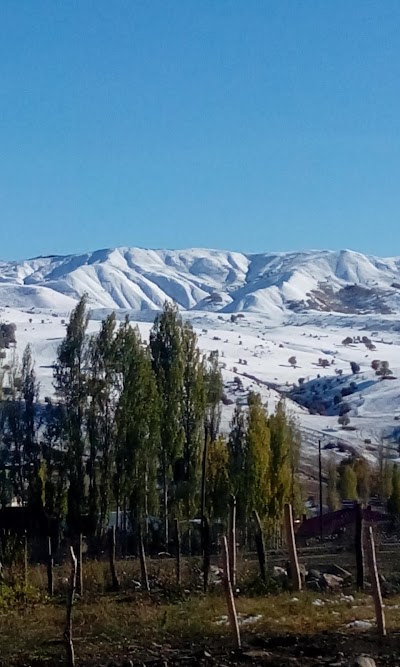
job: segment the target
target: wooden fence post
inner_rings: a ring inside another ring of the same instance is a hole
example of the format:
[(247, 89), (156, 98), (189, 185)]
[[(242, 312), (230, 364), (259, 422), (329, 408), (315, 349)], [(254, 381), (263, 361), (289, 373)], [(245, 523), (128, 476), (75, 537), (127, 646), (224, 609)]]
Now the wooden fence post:
[(384, 613), (382, 597), (379, 576), (377, 567), (376, 558), (374, 539), (372, 527), (369, 527), (367, 534), (367, 541), (366, 539), (368, 564), (371, 581), (372, 594), (374, 602), (377, 626), (379, 634), (382, 636), (386, 636), (385, 614)]
[(364, 561), (363, 538), (363, 512), (361, 503), (356, 503), (355, 508), (355, 544), (356, 566), (357, 570), (356, 581), (357, 589), (361, 591), (364, 587)]
[(293, 520), (292, 507), (290, 503), (285, 503), (284, 510), (285, 525), (287, 546), (289, 551), (290, 571), (293, 589), (295, 591), (300, 591), (302, 587), (295, 540)]
[(228, 614), (230, 625), (234, 639), (236, 649), (241, 649), (241, 642), (238, 621), (232, 589), (231, 582), (231, 577), (229, 569), (229, 559), (227, 539), (223, 535), (222, 542), (222, 559), (223, 563), (224, 585), (228, 610)]
[(203, 515), (202, 520), (202, 528), (203, 550), (203, 588), (205, 594), (208, 588), (209, 575), (210, 567), (210, 532), (209, 523), (207, 517)]
[(179, 527), (178, 519), (176, 517), (174, 520), (174, 537), (175, 547), (176, 569), (176, 582), (179, 586), (181, 583), (181, 545)]
[(234, 590), (236, 586), (236, 572), (237, 568), (236, 545), (236, 499), (234, 495), (231, 495), (229, 501), (230, 510), (229, 519), (229, 539), (228, 543), (229, 551), (229, 558), (230, 570), (231, 584)]
[(66, 648), (67, 667), (75, 667), (75, 659), (73, 642), (72, 637), (72, 609), (73, 607), (75, 594), (77, 577), (77, 560), (72, 545), (70, 548), (70, 554), (72, 566), (71, 571), (68, 594), (67, 601), (67, 609), (66, 624), (64, 632), (64, 640)]
[(120, 583), (116, 571), (115, 561), (116, 553), (116, 529), (113, 525), (109, 532), (109, 555), (110, 567), (112, 583), (112, 587), (113, 591), (118, 592), (120, 589)]
[(78, 546), (77, 569), (77, 592), (82, 598), (84, 589), (83, 580), (83, 558), (82, 554), (83, 550), (83, 540), (82, 533), (79, 534)]
[(262, 580), (266, 582), (266, 558), (264, 540), (261, 522), (258, 512), (254, 509), (253, 515), (256, 526), (255, 538), (258, 557), (259, 562), (260, 574)]
[(138, 525), (139, 548), (139, 552), (141, 571), (141, 581), (143, 590), (149, 592), (150, 590), (147, 569), (145, 551), (144, 547), (143, 536), (140, 521)]
[(54, 593), (54, 586), (53, 569), (54, 561), (52, 551), (52, 545), (51, 538), (52, 537), (48, 536), (48, 551), (47, 568), (48, 590), (48, 594), (51, 598)]

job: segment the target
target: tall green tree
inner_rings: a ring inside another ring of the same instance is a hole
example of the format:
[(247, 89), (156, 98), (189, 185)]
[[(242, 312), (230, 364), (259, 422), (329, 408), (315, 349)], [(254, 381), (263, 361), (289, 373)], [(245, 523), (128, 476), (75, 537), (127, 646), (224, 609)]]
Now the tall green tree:
[(67, 327), (66, 335), (59, 347), (54, 372), (55, 387), (57, 394), (65, 409), (65, 438), (68, 443), (67, 459), (68, 481), (68, 499), (67, 522), (72, 530), (79, 530), (82, 515), (87, 513), (88, 507), (85, 480), (85, 455), (87, 442), (86, 425), (87, 404), (88, 402), (86, 365), (88, 348), (87, 333), (88, 318), (87, 297), (83, 296), (72, 312)]
[(205, 364), (204, 380), (205, 390), (205, 426), (211, 442), (216, 441), (219, 433), (222, 407), (223, 383), (222, 375), (219, 363), (219, 355), (218, 350), (210, 352)]
[(394, 463), (392, 473), (392, 491), (387, 504), (388, 510), (391, 514), (400, 515), (400, 470), (397, 464)]
[(159, 410), (157, 388), (154, 374), (152, 368), (149, 350), (144, 346), (138, 328), (132, 328), (126, 320), (118, 332), (116, 342), (117, 370), (120, 378), (121, 390), (116, 413), (116, 462), (114, 482), (117, 504), (125, 499), (134, 525), (143, 520), (148, 524), (149, 515), (155, 513), (158, 507), (157, 488), (157, 473), (159, 436)]
[(156, 377), (160, 408), (160, 432), (159, 455), (163, 492), (163, 503), (164, 537), (167, 546), (169, 539), (168, 529), (169, 507), (169, 492), (173, 479), (172, 473), (176, 460), (181, 457), (183, 452), (184, 432), (182, 425), (182, 393), (184, 368), (182, 346), (182, 322), (176, 305), (166, 302), (162, 311), (156, 318), (150, 334), (150, 348), (152, 360), (152, 366)]
[(270, 484), (269, 518), (274, 525), (281, 520), (283, 512), (284, 503), (290, 499), (292, 483), (290, 447), (290, 442), (291, 434), (283, 402), (279, 402), (276, 407), (275, 413), (269, 417), (268, 424), (270, 432), (270, 449), (271, 451), (269, 472)]
[(338, 473), (337, 466), (333, 458), (330, 458), (328, 463), (327, 476), (327, 505), (330, 512), (338, 510), (340, 506), (340, 500), (338, 490)]
[(204, 409), (206, 400), (204, 376), (204, 362), (197, 343), (197, 337), (190, 324), (186, 323), (182, 330), (182, 349), (183, 371), (181, 416), (184, 436), (183, 447), (183, 479), (177, 480), (178, 486), (177, 492), (178, 497), (182, 498), (185, 518), (189, 520), (195, 510), (199, 489), (201, 450), (203, 439)]
[(210, 442), (207, 453), (208, 457), (207, 462), (207, 497), (206, 504), (208, 516), (215, 521), (219, 520), (225, 523), (227, 518), (229, 491), (230, 491), (229, 468), (229, 454), (227, 445), (223, 437), (219, 436), (215, 441)]
[(89, 458), (87, 468), (89, 480), (88, 501), (88, 508), (92, 524), (96, 526), (99, 536), (103, 534), (108, 524), (111, 496), (111, 485), (115, 450), (116, 430), (115, 416), (118, 400), (118, 393), (115, 348), (116, 319), (114, 312), (103, 321), (99, 333), (91, 338), (89, 346), (89, 366), (87, 384), (89, 401), (87, 411), (87, 430), (89, 445)]
[(351, 462), (344, 462), (339, 468), (339, 485), (340, 495), (342, 500), (357, 500), (357, 477)]
[(245, 475), (247, 452), (246, 418), (244, 410), (236, 404), (230, 424), (230, 431), (227, 444), (228, 450), (228, 463), (230, 484), (232, 493), (235, 495), (237, 503), (237, 519), (239, 527), (243, 530), (245, 530), (247, 506), (247, 489), (245, 481)]
[(261, 518), (268, 516), (271, 490), (270, 468), (271, 456), (271, 440), (265, 408), (262, 404), (260, 394), (250, 393), (248, 399), (248, 411), (247, 420), (245, 470), (244, 474), (246, 499), (246, 514), (247, 524), (253, 510), (257, 510)]

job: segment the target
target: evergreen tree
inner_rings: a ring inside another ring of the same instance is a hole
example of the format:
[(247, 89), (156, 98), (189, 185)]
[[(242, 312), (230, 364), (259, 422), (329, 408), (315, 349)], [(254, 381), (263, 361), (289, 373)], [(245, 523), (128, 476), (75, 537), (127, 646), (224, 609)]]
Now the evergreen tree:
[(84, 459), (87, 441), (86, 436), (85, 421), (87, 410), (87, 381), (85, 365), (87, 358), (87, 345), (86, 334), (88, 321), (87, 300), (85, 295), (72, 312), (67, 327), (66, 335), (58, 350), (58, 355), (54, 370), (55, 386), (57, 394), (65, 409), (65, 438), (68, 444), (67, 459), (68, 481), (68, 501), (67, 522), (72, 531), (80, 532), (81, 518), (88, 510), (85, 482), (85, 464)]
[(153, 368), (157, 383), (160, 408), (160, 439), (159, 456), (161, 467), (163, 494), (163, 505), (164, 535), (166, 546), (168, 543), (169, 489), (172, 482), (172, 471), (177, 459), (181, 457), (183, 452), (184, 432), (182, 426), (182, 395), (183, 373), (182, 334), (182, 323), (176, 305), (166, 302), (162, 312), (156, 318), (150, 334), (150, 346)]

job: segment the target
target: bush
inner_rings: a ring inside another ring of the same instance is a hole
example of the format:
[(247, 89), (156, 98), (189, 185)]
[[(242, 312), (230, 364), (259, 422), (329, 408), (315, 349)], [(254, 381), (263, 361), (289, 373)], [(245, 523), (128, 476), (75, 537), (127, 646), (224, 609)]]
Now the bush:
[(353, 374), (359, 373), (360, 371), (360, 365), (353, 361), (350, 362), (351, 369)]

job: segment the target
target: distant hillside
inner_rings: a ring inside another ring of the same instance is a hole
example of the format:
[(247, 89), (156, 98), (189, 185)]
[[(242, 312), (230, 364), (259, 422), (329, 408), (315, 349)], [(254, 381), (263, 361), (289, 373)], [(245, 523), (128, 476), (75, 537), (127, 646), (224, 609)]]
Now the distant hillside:
[(229, 313), (244, 311), (257, 312), (277, 318), (292, 312), (304, 312), (310, 310), (340, 313), (372, 313), (387, 314), (400, 312), (400, 258), (378, 258), (347, 250), (252, 254), (202, 249), (175, 250), (148, 250), (136, 248), (116, 248), (79, 255), (42, 257), (19, 262), (0, 262), (0, 304), (18, 307), (40, 307), (69, 308), (84, 292), (88, 294), (92, 307), (117, 309), (158, 310), (166, 299), (174, 299), (183, 310), (206, 310)]

